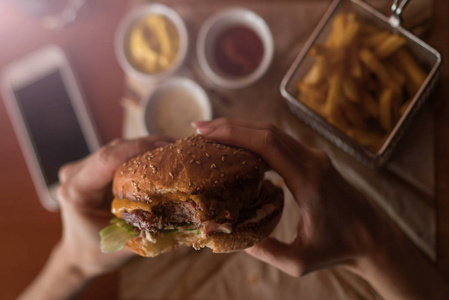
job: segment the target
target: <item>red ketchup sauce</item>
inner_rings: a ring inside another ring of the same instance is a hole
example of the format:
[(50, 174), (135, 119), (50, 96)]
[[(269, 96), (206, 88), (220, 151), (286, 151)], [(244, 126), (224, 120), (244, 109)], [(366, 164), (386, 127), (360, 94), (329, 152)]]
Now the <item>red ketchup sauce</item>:
[(264, 53), (263, 45), (260, 37), (251, 29), (244, 26), (235, 26), (224, 30), (218, 37), (214, 49), (214, 55), (215, 61), (220, 70), (229, 76), (238, 77), (242, 77), (250, 74), (257, 68), (261, 61)]

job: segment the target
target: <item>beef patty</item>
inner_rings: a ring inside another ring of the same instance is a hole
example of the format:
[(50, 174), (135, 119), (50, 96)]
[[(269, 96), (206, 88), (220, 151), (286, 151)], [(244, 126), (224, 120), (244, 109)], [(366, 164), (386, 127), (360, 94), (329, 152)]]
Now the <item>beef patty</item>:
[[(267, 197), (266, 193), (263, 189), (258, 197), (252, 201), (242, 200), (242, 195), (230, 197), (227, 201), (217, 199), (209, 200), (205, 206), (201, 206), (196, 202), (192, 200), (164, 202), (152, 207), (151, 212), (140, 209), (129, 211), (125, 210), (121, 213), (121, 217), (125, 222), (142, 230), (153, 232), (160, 230), (173, 229), (180, 225), (191, 225), (197, 228), (205, 221), (212, 220), (218, 224), (225, 223), (238, 223), (251, 216), (255, 213), (255, 207), (260, 207), (271, 200)], [(244, 207), (242, 203), (252, 204)]]
[(179, 202), (173, 202), (167, 203), (153, 207), (151, 212), (139, 209), (131, 211), (126, 210), (122, 212), (122, 218), (127, 223), (143, 230), (154, 232), (158, 230), (170, 228), (179, 224), (193, 224), (198, 225), (201, 223), (198, 211), (198, 205), (193, 201), (183, 201)]

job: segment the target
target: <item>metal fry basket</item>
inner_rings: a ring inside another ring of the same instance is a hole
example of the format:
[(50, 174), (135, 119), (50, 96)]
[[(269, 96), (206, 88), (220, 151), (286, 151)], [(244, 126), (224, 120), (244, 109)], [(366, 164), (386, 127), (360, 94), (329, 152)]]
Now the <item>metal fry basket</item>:
[[(401, 26), (401, 14), (409, 0), (394, 0), (391, 8), (392, 12), (391, 16), (386, 16), (361, 0), (334, 0), (322, 18), (314, 31), (296, 58), (281, 82), (280, 89), (282, 95), (285, 99), (292, 113), (316, 131), (347, 153), (366, 165), (373, 167), (380, 167), (386, 163), (404, 132), (415, 115), (429, 97), (437, 82), (440, 72), (442, 61), (440, 53)], [(427, 75), (417, 92), (411, 98), (410, 103), (377, 151), (370, 150), (332, 125), (306, 105), (296, 99), (297, 90), (296, 82), (305, 76), (315, 62), (313, 58), (306, 55), (314, 43), (323, 43), (330, 34), (333, 19), (340, 12), (353, 11), (361, 21), (373, 24), (381, 29), (386, 29), (405, 38), (407, 42), (405, 46), (416, 59)]]

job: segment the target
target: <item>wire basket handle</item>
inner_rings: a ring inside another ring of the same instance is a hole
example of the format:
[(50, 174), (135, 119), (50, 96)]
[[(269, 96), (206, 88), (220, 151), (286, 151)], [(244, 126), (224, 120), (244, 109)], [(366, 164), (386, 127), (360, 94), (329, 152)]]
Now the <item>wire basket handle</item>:
[(392, 14), (390, 17), (390, 23), (392, 27), (396, 27), (400, 26), (401, 22), (401, 15), (404, 9), (409, 2), (409, 0), (393, 0), (393, 3), (391, 7)]

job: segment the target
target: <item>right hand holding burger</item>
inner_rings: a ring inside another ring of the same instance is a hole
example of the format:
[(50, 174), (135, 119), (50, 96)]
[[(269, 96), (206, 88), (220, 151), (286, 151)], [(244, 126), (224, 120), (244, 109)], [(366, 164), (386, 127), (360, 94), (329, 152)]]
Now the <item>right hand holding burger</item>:
[(256, 123), (240, 120), (219, 119), (209, 123), (201, 122), (195, 123), (199, 132), (206, 137), (225, 144), (229, 144), (248, 149), (258, 154), (276, 171), (282, 176), (300, 207), (301, 216), (296, 236), (292, 242), (288, 244), (283, 243), (274, 238), (269, 238), (258, 245), (247, 250), (248, 253), (266, 262), (274, 265), (290, 275), (297, 276), (334, 264), (353, 264), (355, 259), (365, 255), (371, 247), (372, 234), (369, 229), (376, 225), (377, 220), (360, 194), (345, 181), (333, 167), (329, 159), (324, 152), (306, 147), (276, 127), (266, 123)]
[(278, 128), (267, 123), (254, 122), (241, 120), (219, 119), (209, 122), (197, 122), (193, 124), (201, 135), (218, 142), (248, 149), (258, 154), (276, 171), (283, 177), (300, 208), (300, 221), (297, 227), (297, 236), (288, 244), (273, 238), (268, 238), (257, 245), (245, 251), (260, 260), (270, 264), (293, 276), (300, 276), (319, 269), (340, 265), (363, 277), (386, 299), (447, 299), (449, 288), (428, 260), (392, 222), (367, 201), (365, 197), (343, 179), (333, 166), (330, 160), (323, 151), (306, 147)]

